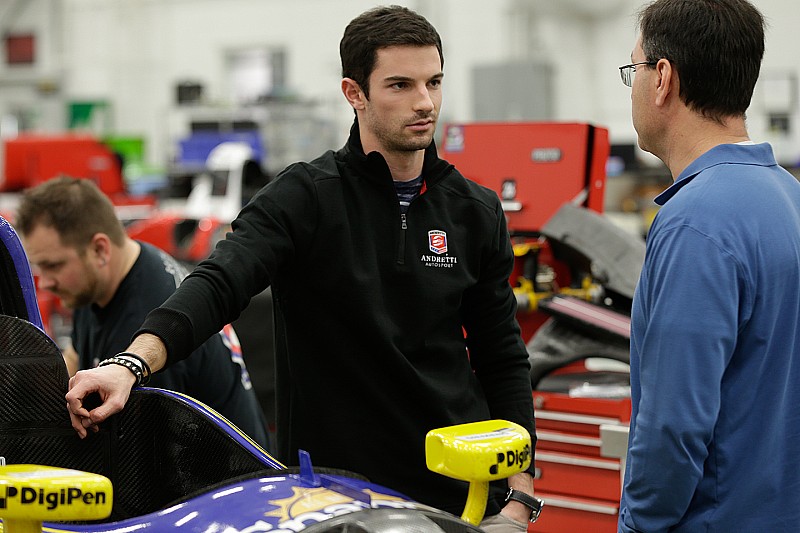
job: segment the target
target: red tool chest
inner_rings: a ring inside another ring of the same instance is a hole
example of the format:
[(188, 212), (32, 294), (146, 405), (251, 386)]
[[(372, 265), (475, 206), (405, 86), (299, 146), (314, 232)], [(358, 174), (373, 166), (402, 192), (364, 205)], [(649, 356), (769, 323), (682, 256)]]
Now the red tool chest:
[(539, 520), (528, 528), (529, 532), (546, 533), (607, 533), (616, 533), (623, 467), (619, 459), (601, 456), (601, 426), (628, 426), (631, 408), (629, 399), (577, 398), (561, 393), (534, 391), (533, 395), (538, 439), (535, 456), (536, 476), (535, 487), (537, 496), (545, 500), (545, 507)]

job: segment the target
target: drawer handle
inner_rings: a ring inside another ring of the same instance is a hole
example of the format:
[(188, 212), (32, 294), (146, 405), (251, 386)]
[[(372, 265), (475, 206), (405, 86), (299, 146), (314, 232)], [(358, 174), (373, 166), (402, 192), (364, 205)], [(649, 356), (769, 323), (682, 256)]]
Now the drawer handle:
[(609, 515), (616, 515), (618, 512), (618, 507), (609, 505), (587, 503), (564, 500), (558, 498), (554, 498), (547, 496), (540, 495), (547, 506), (591, 512)]
[(573, 457), (537, 452), (535, 455), (535, 460), (543, 462), (588, 467), (607, 470), (620, 471), (621, 468), (618, 462), (603, 461)]
[(600, 447), (602, 442), (600, 438), (575, 436), (551, 432), (544, 430), (539, 430), (537, 433), (537, 439), (541, 441), (583, 445), (587, 446)]
[(603, 417), (584, 415), (578, 415), (554, 411), (539, 410), (534, 413), (536, 419), (584, 424), (595, 425), (605, 424), (624, 425), (617, 419), (607, 417)]

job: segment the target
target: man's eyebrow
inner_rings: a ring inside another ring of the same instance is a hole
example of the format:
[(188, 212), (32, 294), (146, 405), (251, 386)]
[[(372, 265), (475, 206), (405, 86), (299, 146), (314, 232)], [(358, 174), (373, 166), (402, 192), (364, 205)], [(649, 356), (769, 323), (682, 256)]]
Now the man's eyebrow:
[(46, 265), (56, 265), (65, 262), (64, 260), (58, 259), (56, 260), (44, 260), (39, 262), (39, 264)]
[(384, 79), (385, 82), (391, 82), (412, 81), (413, 78), (405, 76), (401, 76), (398, 75), (394, 76), (389, 76), (385, 78)]
[[(406, 76), (397, 75), (393, 76), (388, 76), (383, 80), (386, 82), (408, 82), (413, 81), (414, 78)], [(440, 79), (444, 77), (444, 72), (439, 72), (428, 79)]]

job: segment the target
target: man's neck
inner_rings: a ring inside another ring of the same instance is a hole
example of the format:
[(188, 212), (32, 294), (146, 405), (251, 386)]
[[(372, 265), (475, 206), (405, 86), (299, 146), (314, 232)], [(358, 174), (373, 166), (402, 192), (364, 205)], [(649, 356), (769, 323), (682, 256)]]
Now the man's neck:
[(391, 173), (393, 180), (403, 182), (413, 180), (421, 175), (424, 161), (424, 151), (420, 150), (415, 152), (408, 152), (383, 154)]
[(750, 140), (748, 135), (743, 117), (729, 118), (722, 124), (715, 121), (694, 115), (692, 120), (683, 123), (681, 128), (668, 137), (665, 153), (661, 158), (668, 167), (674, 180), (686, 169), (686, 167), (699, 157), (713, 148), (722, 144), (732, 144)]
[(409, 181), (421, 176), (425, 155), (425, 150), (405, 151), (394, 151), (385, 149), (376, 141), (371, 139), (362, 132), (361, 137), (362, 147), (365, 154), (376, 151), (380, 153), (384, 157), (394, 181)]
[(109, 260), (106, 287), (102, 298), (95, 302), (101, 308), (105, 307), (112, 299), (116, 293), (120, 285), (132, 268), (138, 258), (141, 248), (139, 243), (127, 237), (121, 247), (112, 246), (113, 252)]

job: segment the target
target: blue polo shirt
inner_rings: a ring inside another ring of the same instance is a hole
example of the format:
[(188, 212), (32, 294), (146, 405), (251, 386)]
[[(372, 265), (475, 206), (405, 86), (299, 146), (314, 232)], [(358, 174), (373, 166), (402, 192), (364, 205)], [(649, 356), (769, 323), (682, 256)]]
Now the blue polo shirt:
[(698, 158), (655, 201), (661, 206), (648, 235), (645, 261), (635, 295), (632, 313), (631, 362), (632, 415), (626, 475), (620, 509), (619, 531), (743, 532), (800, 532), (800, 183), (777, 164), (769, 144), (731, 145), (719, 145)]

